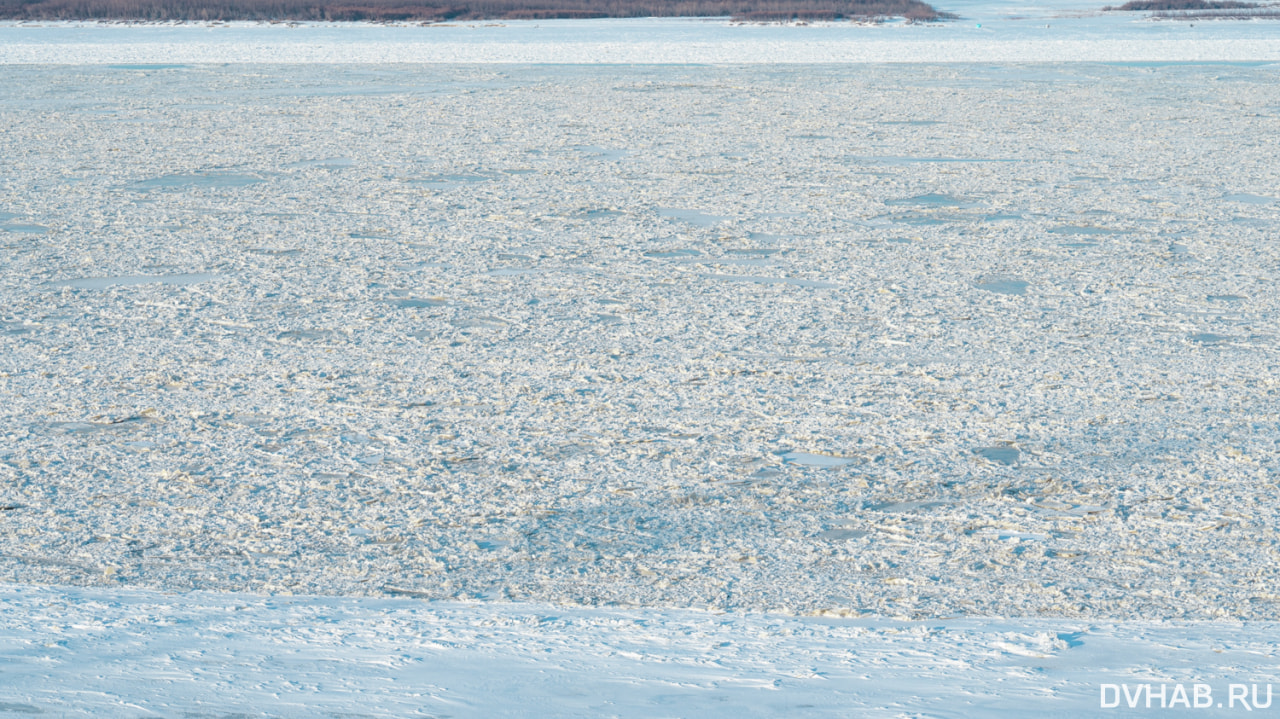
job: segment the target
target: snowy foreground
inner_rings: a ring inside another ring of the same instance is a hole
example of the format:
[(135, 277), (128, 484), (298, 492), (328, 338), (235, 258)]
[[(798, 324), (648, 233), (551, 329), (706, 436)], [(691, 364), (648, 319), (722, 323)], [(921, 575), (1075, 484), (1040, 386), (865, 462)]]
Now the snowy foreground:
[(71, 590), (11, 586), (0, 588), (0, 716), (149, 717), (285, 716), (290, 717), (924, 717), (1267, 716), (1280, 708), (1278, 671), (1280, 626), (1269, 623), (1152, 623), (1069, 620), (849, 620), (750, 613), (561, 608), (541, 605), (426, 603), (410, 599), (365, 599)]

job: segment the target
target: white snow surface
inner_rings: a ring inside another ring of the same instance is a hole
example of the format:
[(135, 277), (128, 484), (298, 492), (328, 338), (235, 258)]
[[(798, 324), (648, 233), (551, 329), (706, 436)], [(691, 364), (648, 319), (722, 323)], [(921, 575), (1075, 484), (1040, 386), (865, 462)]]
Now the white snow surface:
[(1139, 62), (1280, 61), (1280, 20), (1222, 21), (1152, 21), (1141, 13), (1101, 13), (1098, 5), (985, 2), (938, 6), (964, 16), (960, 20), (932, 24), (827, 22), (807, 24), (743, 24), (724, 19), (616, 19), (560, 21), (512, 21), (421, 26), (356, 23), (252, 23), (133, 25), (92, 23), (0, 24), (0, 64), (280, 63), (364, 63), (761, 64), (968, 62)]
[[(459, 604), (400, 599), (366, 599), (50, 588), (0, 585), (0, 716), (115, 717), (215, 717), (248, 716), (323, 717), (954, 717), (1227, 716), (1258, 715), (1229, 700), (1232, 684), (1244, 685), (1252, 709), (1254, 684), (1264, 704), (1267, 685), (1279, 682), (1280, 627), (1272, 623), (1123, 622), (1034, 619), (939, 619), (922, 622), (666, 610), (569, 608), (534, 604)], [(1123, 685), (1135, 696), (1144, 684), (1155, 687), (1157, 701), (1149, 711), (1143, 693), (1136, 713), (1119, 693), (1120, 707), (1102, 708), (1103, 684)], [(1190, 698), (1196, 683), (1208, 685), (1214, 704), (1200, 709), (1158, 702), (1160, 685), (1169, 703), (1180, 683)]]

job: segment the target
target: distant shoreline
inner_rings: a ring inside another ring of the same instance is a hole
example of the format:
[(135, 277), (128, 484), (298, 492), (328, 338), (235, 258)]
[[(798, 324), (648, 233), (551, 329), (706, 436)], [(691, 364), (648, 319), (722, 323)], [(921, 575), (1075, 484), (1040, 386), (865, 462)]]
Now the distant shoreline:
[(282, 22), (407, 22), (430, 23), (472, 21), (635, 18), (649, 17), (724, 18), (740, 21), (802, 21), (847, 20), (879, 22), (900, 17), (910, 22), (933, 22), (955, 18), (920, 0), (461, 0), (365, 0), (344, 3), (301, 0), (214, 0), (205, 4), (181, 0), (87, 0), (78, 3), (67, 0), (0, 0), (0, 20), (21, 21), (100, 21), (179, 22), (238, 21)]

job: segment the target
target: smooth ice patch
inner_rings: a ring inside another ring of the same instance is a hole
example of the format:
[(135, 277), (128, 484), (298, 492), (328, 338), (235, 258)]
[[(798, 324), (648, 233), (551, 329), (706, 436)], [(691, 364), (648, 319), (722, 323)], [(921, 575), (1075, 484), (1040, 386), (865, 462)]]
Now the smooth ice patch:
[(1125, 231), (1095, 226), (1075, 225), (1063, 225), (1049, 229), (1049, 233), (1070, 235), (1099, 236), (1123, 234)]
[(809, 453), (805, 452), (791, 451), (781, 455), (785, 463), (814, 467), (831, 468), (840, 467), (852, 464), (855, 460), (851, 458), (832, 455)]
[(898, 199), (886, 200), (884, 204), (894, 206), (929, 206), (959, 208), (974, 208), (978, 204), (966, 199), (945, 194), (933, 193), (928, 193), (923, 195)]
[(1222, 200), (1240, 203), (1251, 204), (1270, 204), (1278, 201), (1278, 198), (1245, 193), (1237, 193), (1224, 196)]
[(311, 168), (335, 170), (354, 167), (354, 161), (348, 158), (339, 157), (300, 161), (287, 164), (285, 167), (291, 169), (307, 169)]
[(477, 174), (441, 174), (424, 177), (414, 178), (407, 181), (411, 184), (442, 189), (448, 189), (492, 181), (493, 177)]
[(103, 289), (114, 286), (124, 286), (152, 284), (187, 285), (213, 280), (222, 276), (215, 273), (191, 273), (189, 274), (147, 275), (81, 278), (45, 283), (50, 287), (68, 287), (78, 289)]
[(975, 288), (989, 292), (1008, 295), (1024, 295), (1029, 286), (1028, 282), (1020, 280), (1004, 279), (992, 279), (978, 282), (974, 284)]
[(133, 189), (141, 191), (172, 189), (220, 189), (246, 187), (264, 182), (262, 178), (250, 175), (222, 173), (181, 174), (168, 175), (141, 180), (132, 184)]
[(783, 284), (806, 288), (825, 289), (837, 289), (840, 285), (820, 281), (791, 278), (779, 278), (759, 276), (741, 275), (704, 274), (702, 278), (734, 282), (742, 282), (758, 284)]
[(992, 447), (983, 447), (975, 449), (974, 453), (993, 462), (1009, 466), (1017, 464), (1020, 458), (1020, 451), (1016, 448), (1000, 446), (994, 446)]
[(732, 217), (713, 215), (692, 209), (658, 208), (659, 217), (675, 219), (693, 225), (703, 227), (712, 227), (733, 218)]
[(43, 234), (48, 232), (49, 228), (41, 225), (33, 224), (7, 224), (5, 225), (0, 225), (0, 231), (18, 234)]

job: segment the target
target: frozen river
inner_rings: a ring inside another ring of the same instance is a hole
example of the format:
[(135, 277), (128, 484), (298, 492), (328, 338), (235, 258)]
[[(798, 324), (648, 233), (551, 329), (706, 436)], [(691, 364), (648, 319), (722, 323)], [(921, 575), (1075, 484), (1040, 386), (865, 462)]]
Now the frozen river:
[(1280, 183), (1273, 147), (1280, 93), (1269, 65), (1124, 66), (1078, 65), (675, 68), (529, 67), (28, 67), (8, 69), (0, 103), (8, 148), (0, 168), (5, 446), (0, 570), (8, 581), (822, 612), (839, 614), (1271, 617), (1276, 585), (1277, 253)]

